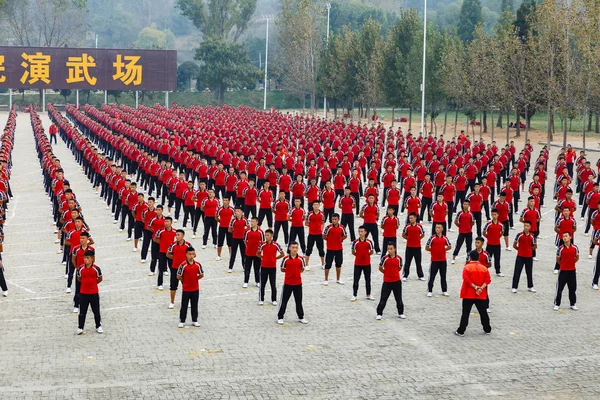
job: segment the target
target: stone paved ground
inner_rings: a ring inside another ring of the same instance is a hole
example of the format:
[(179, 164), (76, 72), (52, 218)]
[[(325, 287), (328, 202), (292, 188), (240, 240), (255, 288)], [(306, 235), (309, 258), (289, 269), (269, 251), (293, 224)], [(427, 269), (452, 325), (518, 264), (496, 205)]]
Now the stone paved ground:
[[(431, 299), (425, 296), (426, 283), (413, 278), (403, 286), (407, 320), (396, 319), (391, 299), (382, 321), (375, 321), (375, 302), (365, 301), (361, 287), (359, 302), (350, 303), (352, 271), (348, 244), (345, 249), (344, 286), (321, 287), (322, 271), (318, 269), (304, 275), (305, 310), (308, 326), (295, 322), (292, 302), (285, 326), (277, 326), (275, 307), (256, 305), (256, 288), (242, 289), (242, 273), (239, 264), (232, 275), (226, 273), (226, 262), (215, 262), (213, 248), (197, 252), (207, 274), (201, 283), (200, 328), (177, 329), (178, 309), (168, 311), (168, 291), (156, 292), (154, 279), (146, 276), (147, 268), (113, 223), (101, 199), (93, 191), (63, 142), (55, 147), (90, 224), (97, 244), (97, 261), (105, 275), (101, 295), (104, 335), (96, 334), (88, 322), (88, 334), (76, 337), (76, 316), (71, 313), (71, 295), (64, 294), (63, 270), (52, 233), (50, 205), (44, 194), (27, 113), (18, 117), (12, 186), (15, 197), (9, 207), (4, 258), (10, 290), (9, 298), (0, 298), (0, 399), (184, 398), (247, 398), (282, 399), (303, 396), (307, 398), (362, 398), (477, 399), (490, 397), (521, 398), (599, 398), (600, 384), (597, 372), (598, 361), (600, 294), (589, 288), (593, 263), (584, 258), (579, 264), (579, 311), (552, 311), (555, 276), (551, 273), (555, 250), (551, 236), (551, 213), (545, 215), (539, 259), (534, 268), (537, 294), (509, 292), (515, 253), (502, 253), (505, 278), (493, 278), (491, 289), (493, 335), (484, 336), (475, 315), (464, 338), (453, 336), (460, 314), (459, 288), (462, 262), (449, 269), (449, 298), (439, 297), (439, 285)], [(374, 296), (379, 297), (381, 276), (374, 272)]]

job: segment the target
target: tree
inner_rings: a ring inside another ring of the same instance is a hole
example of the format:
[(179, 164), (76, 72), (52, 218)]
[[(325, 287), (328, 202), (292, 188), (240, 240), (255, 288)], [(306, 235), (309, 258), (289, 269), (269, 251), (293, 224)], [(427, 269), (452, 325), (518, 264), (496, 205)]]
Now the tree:
[[(331, 2), (332, 10), (330, 21), (330, 28), (332, 32), (337, 33), (341, 32), (345, 26), (356, 31), (367, 21), (371, 18), (381, 24), (382, 31), (386, 32), (394, 26), (398, 18), (393, 12), (387, 11), (381, 7), (358, 0), (335, 0)], [(415, 12), (417, 10), (411, 9)]]
[(534, 78), (535, 88), (539, 97), (548, 111), (548, 142), (552, 141), (552, 129), (554, 113), (558, 114), (562, 119), (563, 133), (563, 144), (566, 145), (567, 127), (567, 118), (577, 112), (575, 84), (577, 77), (578, 54), (573, 43), (572, 35), (579, 20), (577, 13), (581, 6), (580, 0), (575, 0), (572, 5), (566, 0), (544, 0), (543, 3), (537, 5), (534, 19), (531, 26), (538, 34), (528, 36), (534, 70), (539, 73), (538, 77)]
[(146, 49), (164, 49), (173, 48), (175, 37), (170, 30), (158, 30), (155, 23), (142, 29), (139, 33), (133, 45), (135, 48)]
[(72, 93), (70, 89), (61, 89), (60, 91), (60, 95), (64, 97), (65, 103), (66, 104), (68, 102), (67, 99), (71, 94)]
[(456, 35), (445, 35), (444, 51), (442, 56), (441, 73), (443, 77), (441, 80), (441, 87), (444, 92), (447, 99), (455, 104), (455, 113), (454, 134), (455, 136), (458, 123), (458, 112), (460, 107), (465, 107), (468, 103), (468, 99), (464, 88), (468, 85), (466, 70), (466, 56), (463, 42)]
[(458, 26), (458, 34), (462, 41), (466, 43), (472, 40), (476, 27), (483, 22), (481, 0), (464, 0), (461, 10)]
[(203, 41), (197, 49), (194, 58), (203, 64), (197, 83), (198, 87), (203, 89), (207, 87), (214, 91), (215, 97), (222, 106), (227, 88), (253, 87), (259, 76), (258, 70), (251, 64), (246, 48), (237, 42), (240, 37), (246, 30), (256, 7), (256, 0), (177, 0), (177, 4), (183, 15), (190, 19), (203, 36)]
[(501, 2), (500, 11), (502, 12), (506, 10), (508, 10), (512, 13), (514, 10), (514, 0), (502, 0)]
[(386, 101), (392, 107), (393, 113), (392, 118), (394, 118), (394, 108), (399, 107), (410, 107), (411, 112), (418, 93), (409, 81), (409, 76), (415, 76), (414, 70), (420, 68), (415, 62), (406, 62), (412, 50), (417, 47), (422, 45), (422, 37), (419, 16), (415, 9), (409, 9), (400, 11), (400, 17), (396, 25), (389, 30), (384, 45), (382, 74), (381, 79)]
[(123, 92), (122, 90), (108, 90), (107, 93), (107, 95), (112, 95), (114, 99), (116, 104), (119, 104), (119, 99), (121, 96)]
[(517, 10), (516, 15), (516, 20), (514, 21), (514, 25), (517, 29), (519, 38), (523, 41), (526, 41), (530, 34), (534, 34), (534, 32), (531, 32), (532, 27), (531, 26), (532, 17), (536, 14), (536, 8), (537, 4), (536, 0), (525, 0), (520, 6)]
[(202, 90), (207, 87), (214, 91), (216, 100), (218, 100), (220, 105), (224, 104), (225, 93), (228, 88), (232, 88), (241, 89), (245, 88), (250, 89), (254, 87), (256, 81), (260, 76), (260, 71), (251, 64), (245, 47), (238, 43), (229, 42), (218, 38), (211, 38), (202, 42), (196, 52), (195, 59), (201, 62), (203, 66), (199, 71), (197, 83), (198, 90)]
[(380, 32), (381, 26), (370, 18), (362, 27), (357, 36), (357, 48), (355, 61), (357, 66), (358, 74), (358, 93), (364, 107), (364, 116), (368, 118), (370, 109), (378, 104), (381, 99), (382, 90), (380, 77), (383, 64), (382, 49), (382, 43)]
[(307, 93), (310, 97), (310, 106), (313, 111), (316, 107), (317, 81), (317, 73), (319, 69), (320, 55), (322, 54), (325, 35), (323, 20), (323, 10), (310, 0), (283, 0), (281, 12), (275, 23), (279, 29), (278, 34), (278, 49), (275, 72), (280, 77), (283, 90), (300, 98), (304, 103)]
[(182, 15), (186, 16), (206, 38), (218, 38), (222, 40), (230, 40), (236, 43), (240, 37), (247, 29), (256, 8), (256, 0), (177, 0), (177, 5), (181, 11)]
[(178, 91), (185, 91), (191, 89), (191, 80), (197, 78), (200, 72), (200, 68), (196, 62), (190, 61), (186, 61), (178, 66), (177, 73), (177, 83)]
[(87, 0), (1, 0), (2, 6), (2, 13), (6, 22), (9, 34), (17, 45), (32, 47), (38, 46), (47, 47), (77, 46), (84, 36), (85, 27), (85, 16), (87, 5)]

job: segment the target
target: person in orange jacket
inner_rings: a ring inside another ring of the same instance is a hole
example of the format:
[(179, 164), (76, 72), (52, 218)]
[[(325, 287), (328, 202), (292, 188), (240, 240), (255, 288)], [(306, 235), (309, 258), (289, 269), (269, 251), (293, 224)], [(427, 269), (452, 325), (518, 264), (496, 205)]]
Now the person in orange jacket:
[(490, 321), (487, 311), (486, 297), (487, 299), (487, 288), (491, 281), (489, 270), (479, 262), (479, 252), (475, 250), (469, 253), (469, 262), (463, 267), (463, 281), (460, 294), (462, 301), (462, 315), (460, 324), (455, 333), (458, 336), (463, 336), (468, 324), (471, 308), (475, 305), (480, 315), (482, 325), (485, 333), (490, 335), (491, 331)]

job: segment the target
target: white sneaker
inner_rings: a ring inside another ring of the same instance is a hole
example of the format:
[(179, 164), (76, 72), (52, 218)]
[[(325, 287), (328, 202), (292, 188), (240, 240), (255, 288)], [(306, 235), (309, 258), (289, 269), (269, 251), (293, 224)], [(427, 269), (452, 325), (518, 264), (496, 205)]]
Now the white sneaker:
[[(65, 260), (64, 262), (63, 260), (62, 265), (66, 265), (67, 264)], [(61, 252), (62, 254), (62, 249)]]
[(445, 297), (449, 297), (449, 293), (447, 292), (443, 292), (442, 296), (443, 295)]
[(229, 268), (231, 269), (227, 269), (229, 270), (226, 272), (231, 273), (233, 272), (233, 269)]
[(531, 258), (534, 260), (532, 261), (538, 261), (538, 258), (536, 257)]
[(174, 303), (170, 303), (168, 307), (170, 309), (174, 309)]
[(537, 291), (532, 287), (533, 288), (528, 288), (528, 291), (532, 293), (536, 293)]
[(581, 217), (580, 220), (583, 221), (586, 219), (583, 217)]
[(455, 264), (455, 260), (453, 260), (455, 259), (451, 260), (451, 264)]
[(97, 333), (102, 334), (104, 332), (102, 326), (101, 326), (96, 329)]
[(498, 277), (506, 277), (504, 276), (506, 275), (501, 272), (500, 272), (496, 274)]
[(559, 272), (559, 270), (554, 270), (553, 272), (554, 274), (558, 274)]
[(491, 309), (489, 308), (485, 311), (487, 311), (487, 313), (491, 313)]
[(589, 233), (585, 233), (584, 236), (588, 237), (591, 235)]
[(402, 281), (407, 281), (407, 278), (406, 277), (402, 277)]
[(70, 287), (67, 287), (66, 289), (66, 293), (71, 293), (72, 291)]
[(257, 288), (260, 288), (260, 283), (257, 282), (255, 285)]
[(155, 272), (150, 272), (146, 275), (149, 276), (154, 276), (155, 274)]
[(418, 280), (423, 281), (427, 280), (424, 278), (426, 277), (419, 277)]
[(432, 292), (427, 292), (427, 297), (432, 297)]
[(78, 307), (74, 307), (72, 313), (76, 314), (77, 313), (79, 312), (79, 308)]
[(354, 296), (352, 296), (350, 300), (351, 302), (355, 302), (356, 301), (356, 297)]
[(215, 244), (213, 244), (213, 248), (215, 248), (216, 250), (217, 246), (216, 244)]
[(123, 232), (123, 229), (119, 229), (119, 232)]
[(169, 276), (169, 273), (168, 268), (165, 272), (164, 270), (164, 276)]
[(2, 297), (8, 297), (8, 289), (7, 291), (3, 291), (2, 295), (4, 296)]
[(595, 284), (591, 287), (595, 290), (598, 290), (599, 288), (597, 284)]
[(202, 245), (202, 249), (206, 249), (206, 245)]
[(374, 296), (370, 295), (369, 295), (365, 298), (368, 300), (372, 300), (372, 301), (376, 300)]
[(328, 281), (324, 281), (323, 284), (323, 286), (328, 286)]
[(84, 331), (83, 329), (79, 329), (78, 327), (77, 331), (77, 335), (81, 335), (85, 332)]
[(381, 315), (377, 315), (376, 318), (376, 320), (381, 320), (382, 318), (382, 316)]
[(575, 305), (571, 306), (570, 305), (570, 309), (575, 311), (578, 310), (578, 307)]
[(280, 325), (283, 325), (284, 324), (284, 320), (282, 319), (278, 319), (277, 323)]
[(180, 322), (178, 325), (178, 328), (184, 328), (184, 323)]
[(219, 256), (218, 255), (215, 259), (215, 261), (221, 261), (221, 257)]
[(248, 288), (248, 283), (244, 283), (243, 286), (243, 288)]
[(192, 236), (193, 239), (196, 239), (196, 235), (194, 233)]
[(307, 320), (303, 318), (304, 319), (300, 319), (299, 322), (303, 324), (308, 324), (308, 321)]
[(60, 243), (60, 241), (61, 240), (57, 239), (53, 242), (56, 244)]
[(344, 281), (343, 282), (340, 278), (339, 280), (336, 280), (336, 283), (340, 285), (344, 285), (345, 284)]
[(277, 301), (273, 301), (272, 304), (273, 306), (277, 306), (278, 305)]
[(553, 309), (554, 311), (558, 311), (560, 307), (556, 305), (554, 305)]
[(127, 239), (128, 242), (132, 240), (131, 236), (130, 238), (129, 236)]
[(118, 222), (118, 220), (114, 220), (113, 223), (113, 224), (117, 224)]
[(178, 219), (174, 219), (173, 223), (174, 222), (177, 223), (178, 221)]
[(325, 269), (325, 265), (321, 265), (321, 269), (324, 270)]
[(508, 247), (506, 247), (505, 250), (508, 251), (512, 251), (512, 248)]
[(511, 289), (512, 293), (517, 293), (517, 289), (515, 288), (513, 288)]
[(142, 259), (141, 262), (142, 263), (146, 263), (146, 259)]
[(196, 327), (200, 327), (200, 326), (199, 322), (194, 322), (193, 321), (192, 326)]
[(375, 255), (381, 255), (381, 252), (379, 251), (375, 253), (377, 254)]
[(509, 229), (511, 230), (516, 230), (516, 228), (514, 226)]
[(263, 301), (259, 301), (258, 304), (260, 306), (264, 305), (264, 302)]
[(68, 279), (68, 274), (65, 274), (64, 279)]
[(404, 314), (400, 314), (399, 317), (401, 319), (406, 319), (406, 316)]
[[(58, 251), (57, 249), (57, 254), (62, 254), (63, 252), (63, 250), (59, 249)], [(65, 261), (63, 265), (67, 263)]]
[(592, 255), (590, 254), (588, 254), (588, 259), (592, 259)]
[(454, 232), (454, 230), (450, 228), (449, 227), (448, 232)]
[(164, 289), (162, 285), (158, 286), (157, 285), (157, 289), (161, 291)]
[(135, 252), (139, 249), (137, 247), (133, 247), (132, 251)]

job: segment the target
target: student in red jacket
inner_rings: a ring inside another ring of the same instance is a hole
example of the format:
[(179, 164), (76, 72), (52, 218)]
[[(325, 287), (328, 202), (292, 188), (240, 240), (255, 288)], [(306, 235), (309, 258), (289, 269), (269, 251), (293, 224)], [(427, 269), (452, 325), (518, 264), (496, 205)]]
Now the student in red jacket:
[(259, 305), (263, 305), (267, 281), (269, 281), (271, 289), (271, 300), (273, 306), (277, 306), (276, 271), (277, 260), (284, 257), (283, 251), (279, 244), (274, 239), (274, 234), (272, 230), (268, 229), (264, 233), (265, 240), (259, 247), (257, 251), (257, 257), (261, 259), (260, 272)]
[(278, 312), (278, 324), (282, 325), (284, 322), (284, 317), (288, 301), (293, 293), (296, 306), (296, 311), (300, 323), (307, 324), (308, 322), (304, 317), (304, 312), (302, 304), (302, 279), (301, 274), (304, 272), (305, 266), (304, 258), (298, 255), (298, 244), (295, 242), (290, 242), (288, 249), (288, 256), (284, 257), (281, 262), (280, 269), (284, 274), (284, 282), (282, 290), (282, 298)]
[(402, 299), (402, 284), (400, 276), (400, 272), (402, 268), (402, 259), (396, 252), (396, 244), (390, 243), (387, 247), (387, 255), (382, 258), (379, 265), (379, 270), (383, 275), (383, 281), (380, 301), (377, 307), (377, 312), (376, 319), (381, 321), (383, 312), (390, 294), (393, 292), (396, 302), (399, 319), (405, 319), (404, 310), (404, 305)]
[(101, 325), (100, 302), (98, 292), (98, 284), (102, 282), (103, 278), (102, 272), (98, 266), (94, 264), (95, 258), (95, 250), (87, 249), (84, 254), (84, 265), (77, 270), (77, 279), (80, 283), (80, 305), (77, 334), (80, 335), (84, 333), (84, 328), (88, 307), (90, 305), (94, 315), (96, 330), (99, 333), (103, 333), (103, 329)]
[(176, 278), (182, 283), (182, 292), (179, 328), (183, 328), (186, 319), (188, 306), (189, 304), (191, 307), (192, 325), (196, 327), (200, 326), (198, 322), (199, 280), (204, 277), (204, 272), (200, 263), (195, 260), (196, 253), (193, 247), (188, 246), (186, 250), (185, 257), (186, 259), (178, 266)]
[(487, 310), (487, 288), (491, 281), (489, 270), (483, 265), (479, 263), (480, 254), (477, 250), (473, 250), (469, 255), (470, 262), (467, 263), (463, 269), (463, 281), (460, 294), (462, 301), (462, 314), (460, 324), (455, 333), (457, 336), (463, 336), (468, 325), (469, 318), (472, 307), (475, 305), (480, 316), (483, 329), (486, 334), (491, 334), (491, 329), (490, 322)]
[(336, 275), (336, 283), (344, 285), (344, 283), (341, 279), (341, 270), (343, 262), (343, 242), (347, 237), (347, 233), (345, 227), (339, 223), (340, 219), (339, 214), (335, 213), (332, 216), (332, 222), (327, 226), (323, 232), (323, 239), (327, 244), (327, 249), (325, 261), (325, 272), (324, 270), (325, 277), (323, 285), (327, 286), (328, 284), (329, 271), (335, 261)]

